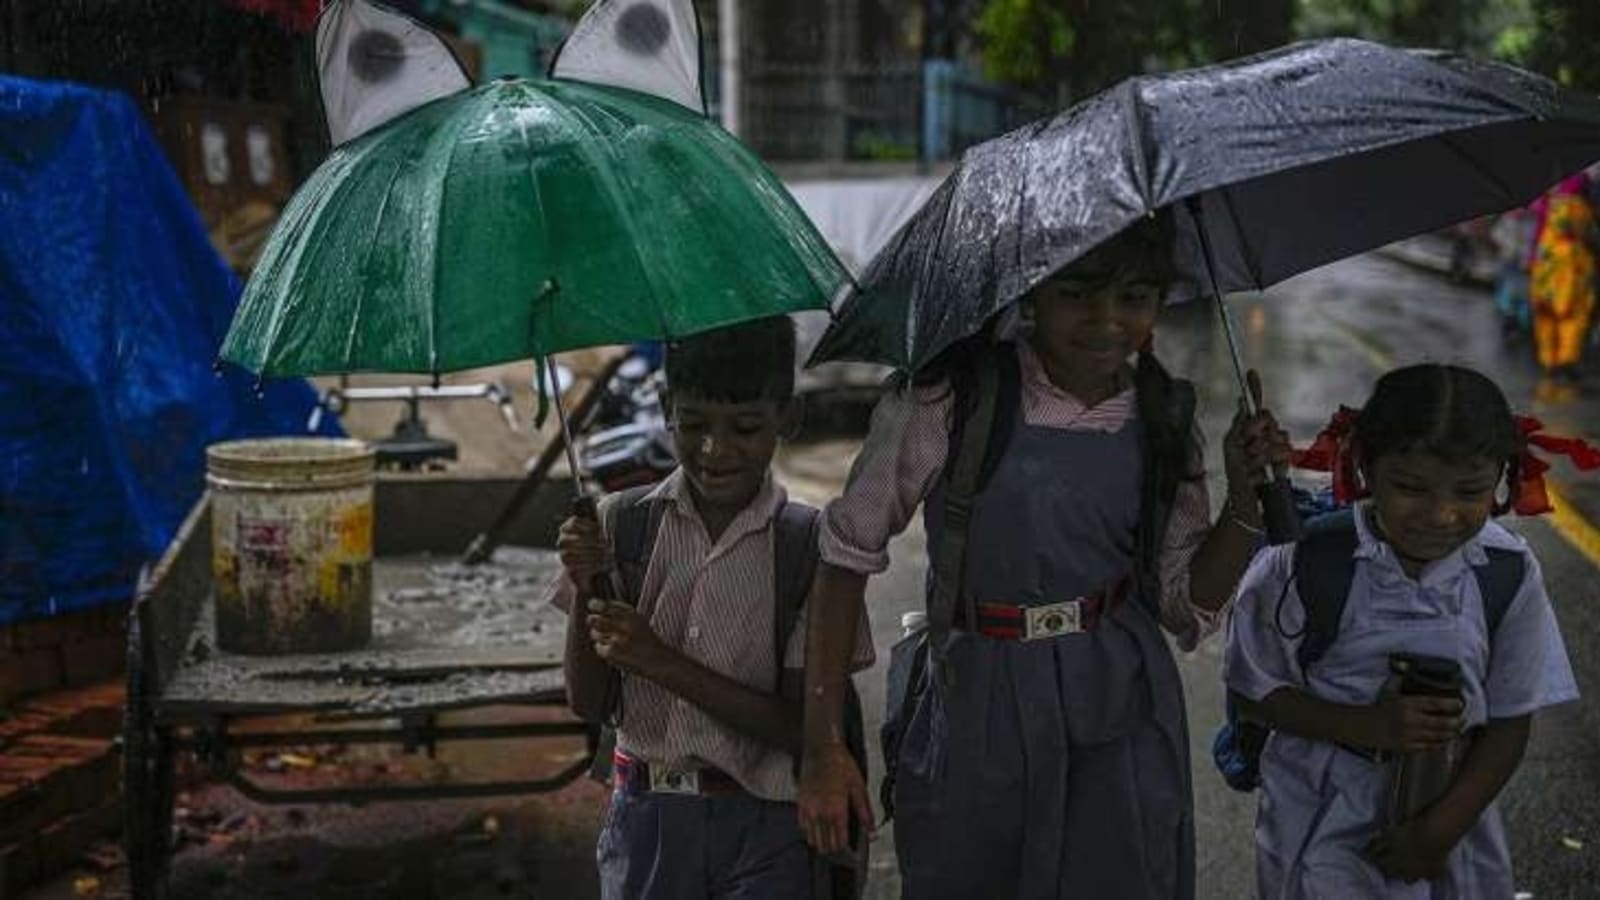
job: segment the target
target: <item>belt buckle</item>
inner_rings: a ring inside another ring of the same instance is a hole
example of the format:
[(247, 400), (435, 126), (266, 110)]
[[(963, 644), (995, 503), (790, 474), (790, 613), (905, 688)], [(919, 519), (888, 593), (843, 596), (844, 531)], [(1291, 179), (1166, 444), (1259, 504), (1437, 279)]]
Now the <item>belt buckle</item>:
[(1081, 601), (1073, 600), (1024, 608), (1024, 626), (1021, 640), (1028, 641), (1050, 638), (1065, 634), (1083, 632)]
[(695, 770), (675, 770), (650, 766), (648, 773), (651, 792), (658, 793), (696, 795), (700, 793), (700, 773)]

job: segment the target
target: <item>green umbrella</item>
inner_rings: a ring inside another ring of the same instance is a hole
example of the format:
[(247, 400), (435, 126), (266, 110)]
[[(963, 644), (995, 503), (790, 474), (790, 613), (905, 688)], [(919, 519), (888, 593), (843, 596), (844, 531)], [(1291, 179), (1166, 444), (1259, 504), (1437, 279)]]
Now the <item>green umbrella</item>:
[(704, 116), (660, 97), (616, 87), (561, 79), (504, 79), (432, 101), (335, 149), (289, 203), (264, 252), (221, 350), (222, 358), (267, 376), (357, 372), (441, 373), (593, 346), (673, 337), (778, 313), (825, 307), (848, 277), (815, 228), (772, 174), (742, 144)]

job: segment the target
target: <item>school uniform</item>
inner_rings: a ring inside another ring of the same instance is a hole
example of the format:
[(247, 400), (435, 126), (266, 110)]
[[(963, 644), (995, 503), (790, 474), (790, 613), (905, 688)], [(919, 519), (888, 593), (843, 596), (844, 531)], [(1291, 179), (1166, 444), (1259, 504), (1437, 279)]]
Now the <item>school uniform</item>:
[[(808, 898), (811, 894), (811, 861), (794, 804), (797, 789), (793, 756), (722, 725), (687, 699), (675, 695), (645, 677), (622, 675), (614, 787), (597, 850), (604, 898)], [(638, 608), (660, 640), (704, 666), (763, 692), (777, 683), (778, 667), (803, 668), (805, 635), (804, 613), (792, 632), (782, 662), (773, 642), (775, 610), (773, 520), (788, 498), (769, 475), (755, 498), (714, 542), (707, 533), (680, 469), (645, 496), (647, 502), (665, 501), (667, 506), (641, 584)], [(856, 667), (872, 664), (870, 633), (864, 616), (858, 627)], [(664, 773), (693, 773), (699, 788), (683, 794), (663, 780)], [(563, 578), (556, 603), (571, 602), (576, 590)], [(601, 501), (601, 522), (605, 521), (614, 496)]]
[[(1428, 565), (1415, 580), (1405, 573), (1392, 549), (1376, 536), (1369, 522), (1370, 506), (1357, 507), (1354, 578), (1336, 638), (1323, 657), (1302, 673), (1294, 655), (1305, 617), (1293, 576), (1293, 548), (1276, 546), (1259, 555), (1243, 579), (1230, 627), (1223, 676), (1228, 688), (1255, 702), (1281, 687), (1293, 687), (1333, 703), (1372, 704), (1389, 675), (1389, 656), (1405, 652), (1455, 659), (1461, 667), (1467, 731), (1491, 719), (1516, 717), (1578, 698), (1575, 682), (1537, 562), (1523, 541), (1492, 521), (1452, 555)], [(1513, 896), (1512, 865), (1497, 800), (1450, 854), (1443, 878), (1412, 884), (1386, 880), (1365, 855), (1365, 846), (1382, 828), (1391, 768), (1338, 745), (1275, 732), (1260, 759), (1261, 795), (1256, 828), (1258, 896), (1265, 898), (1502, 898)], [(1486, 564), (1491, 547), (1523, 554), (1526, 575), (1492, 637), (1474, 568)]]
[[(946, 643), (950, 680), (925, 676), (914, 694), (897, 753), (893, 799), (896, 847), (906, 898), (1188, 898), (1194, 890), (1192, 801), (1181, 683), (1162, 628), (1191, 649), (1221, 618), (1190, 603), (1187, 566), (1209, 528), (1209, 505), (1203, 478), (1180, 485), (1159, 548), (1159, 584), (1133, 578), (1143, 472), (1140, 425), (1131, 388), (1091, 408), (1051, 383), (1027, 343), (1017, 343), (1020, 406), (1005, 453), (975, 498), (966, 537), (964, 597), (998, 613), (1101, 594), (1084, 631), (1024, 642), (1003, 636), (1003, 630), (958, 620)], [(923, 507), (933, 574), (938, 565), (952, 396), (945, 384), (905, 389), (882, 400), (843, 495), (826, 508), (819, 542), (823, 561), (866, 575), (887, 567), (886, 543)]]

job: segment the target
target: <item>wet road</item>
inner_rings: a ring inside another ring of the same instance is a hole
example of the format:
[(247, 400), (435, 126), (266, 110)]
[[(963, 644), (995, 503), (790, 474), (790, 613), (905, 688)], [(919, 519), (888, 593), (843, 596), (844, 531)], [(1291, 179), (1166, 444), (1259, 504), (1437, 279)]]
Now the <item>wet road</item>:
[[(1359, 406), (1381, 371), (1417, 360), (1458, 362), (1480, 368), (1506, 389), (1514, 408), (1541, 416), (1553, 432), (1600, 438), (1600, 375), (1584, 386), (1556, 385), (1540, 380), (1526, 343), (1503, 343), (1491, 299), (1482, 289), (1455, 287), (1435, 275), (1380, 256), (1357, 258), (1299, 277), (1260, 296), (1236, 296), (1231, 302), (1247, 363), (1262, 370), (1268, 400), (1297, 443), (1308, 441), (1340, 402)], [(1537, 898), (1600, 898), (1600, 699), (1590, 699), (1541, 715), (1524, 764), (1503, 796), (1520, 886)], [(1255, 796), (1231, 792), (1210, 764), (1210, 739), (1221, 720), (1222, 702), (1218, 683), (1221, 643), (1216, 637), (1181, 659), (1192, 729), (1201, 898), (1241, 898), (1253, 895), (1252, 828)], [(1557, 489), (1573, 508), (1558, 524), (1548, 519), (1510, 523), (1527, 537), (1540, 557), (1585, 698), (1600, 698), (1600, 542), (1589, 525), (1590, 557), (1573, 545), (1584, 540), (1584, 525), (1600, 522), (1600, 478), (1576, 476), (1557, 465)], [(1157, 351), (1176, 373), (1192, 378), (1199, 388), (1214, 502), (1220, 503), (1220, 444), (1238, 394), (1215, 315), (1202, 305), (1171, 309), (1158, 328)], [(893, 565), (868, 591), (879, 648), (887, 647), (897, 632), (899, 614), (920, 604), (923, 539), (919, 529), (905, 535), (892, 548)], [(886, 832), (875, 853), (872, 897), (896, 897), (891, 836)], [(881, 709), (881, 672), (864, 676), (870, 709)]]

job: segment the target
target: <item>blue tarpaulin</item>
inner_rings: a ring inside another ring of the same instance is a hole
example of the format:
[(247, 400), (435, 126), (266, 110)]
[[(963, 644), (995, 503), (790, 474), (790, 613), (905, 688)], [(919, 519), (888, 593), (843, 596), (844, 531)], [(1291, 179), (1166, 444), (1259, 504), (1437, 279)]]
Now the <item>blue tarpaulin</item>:
[(218, 374), (213, 362), (242, 287), (212, 247), (197, 214), (135, 105), (123, 95), (71, 85), (0, 76), (0, 624), (129, 600), (142, 565), (160, 556), (203, 489), (206, 444), (231, 438), (304, 432), (315, 397), (304, 381), (267, 383), (258, 396), (254, 376), (231, 370)]

